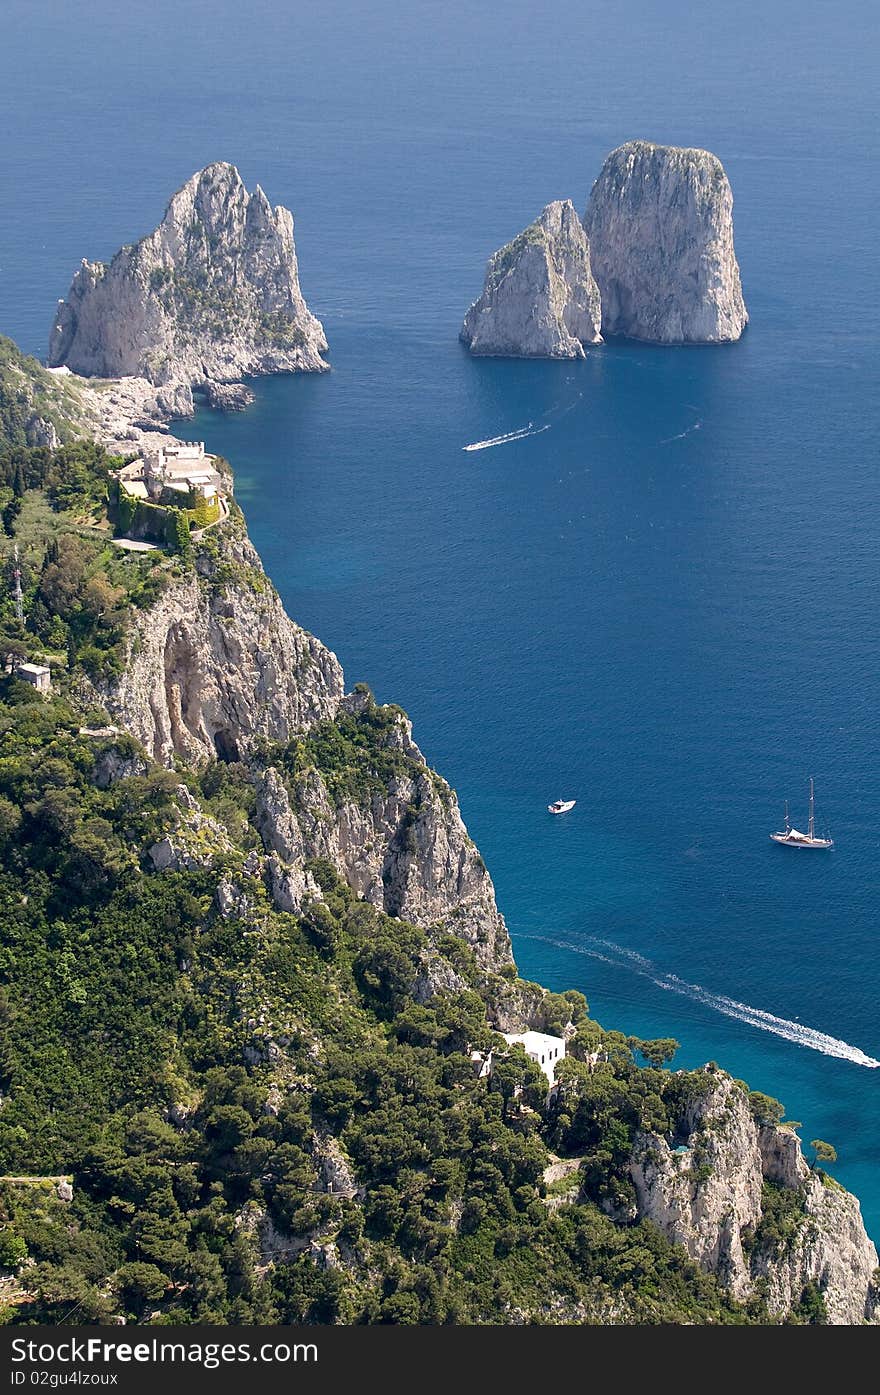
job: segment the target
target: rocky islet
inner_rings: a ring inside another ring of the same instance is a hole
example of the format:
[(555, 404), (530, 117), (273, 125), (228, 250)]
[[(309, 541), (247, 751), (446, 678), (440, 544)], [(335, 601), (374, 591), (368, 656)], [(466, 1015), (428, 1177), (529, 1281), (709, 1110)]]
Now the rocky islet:
[(591, 270), (589, 245), (581, 223), (571, 201), (557, 201), (548, 205), (536, 220), (516, 238), (493, 255), (489, 263), (484, 291), (468, 312), (460, 336), (473, 354), (575, 358), (584, 356), (583, 344), (600, 342), (601, 314), (599, 292)]
[(273, 208), (259, 185), (249, 194), (235, 165), (217, 161), (192, 176), (171, 198), (161, 223), (150, 235), (120, 249), (109, 264), (84, 260), (65, 299), (59, 303), (50, 338), (48, 362), (89, 378), (146, 380), (178, 414), (192, 414), (192, 388), (202, 389), (220, 405), (237, 407), (243, 402), (241, 376), (286, 371), (325, 371), (327, 342), (320, 322), (309, 311), (300, 288), (291, 211), (281, 206)]
[(633, 140), (609, 153), (594, 186), (581, 224), (569, 200), (550, 204), (533, 224), (489, 260), (483, 293), (468, 311), (460, 336), (472, 353), (530, 357), (583, 357), (583, 345), (597, 342), (603, 334), (666, 344), (716, 344), (738, 340), (748, 321), (734, 247), (731, 187), (720, 160), (708, 151)]

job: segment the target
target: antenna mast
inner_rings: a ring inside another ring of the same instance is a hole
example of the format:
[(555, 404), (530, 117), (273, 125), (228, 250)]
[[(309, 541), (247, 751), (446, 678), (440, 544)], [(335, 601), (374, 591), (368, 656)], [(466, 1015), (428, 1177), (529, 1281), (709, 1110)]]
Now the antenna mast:
[(17, 543), (14, 548), (13, 589), (13, 595), (16, 618), (20, 624), (23, 624), (23, 596), (21, 586), (21, 572), (19, 562), (19, 551)]

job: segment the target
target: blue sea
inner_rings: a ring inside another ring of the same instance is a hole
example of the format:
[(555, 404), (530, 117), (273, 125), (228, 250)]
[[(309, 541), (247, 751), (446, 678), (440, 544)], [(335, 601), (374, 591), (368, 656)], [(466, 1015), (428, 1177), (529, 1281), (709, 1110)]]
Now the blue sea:
[[(348, 677), (407, 707), (426, 757), (458, 788), (464, 816), (491, 869), (522, 973), (555, 988), (580, 987), (600, 1021), (643, 1036), (675, 1035), (686, 1066), (713, 1059), (784, 1101), (789, 1115), (840, 1150), (836, 1175), (860, 1195), (869, 1228), (880, 1239), (880, 961), (877, 944), (880, 874), (878, 365), (880, 354), (877, 104), (878, 7), (869, 1), (762, 0), (695, 10), (690, 1), (503, 3), (289, 5), (278, 0), (153, 0), (150, 6), (6, 0), (0, 25), (3, 204), (0, 210), (0, 330), (42, 355), (54, 307), (82, 256), (101, 258), (155, 226), (170, 193), (201, 165), (224, 157), (294, 211), (303, 290), (330, 337), (332, 374), (263, 380), (246, 415), (204, 414), (181, 429), (231, 458), (252, 535), (291, 613), (339, 653)], [(559, 196), (583, 208), (605, 152), (631, 136), (711, 148), (722, 158), (734, 189), (736, 242), (752, 324), (738, 345), (687, 349), (609, 342), (575, 364), (470, 359), (456, 337), (490, 253)], [(805, 825), (808, 776), (816, 777), (817, 820), (836, 840), (832, 854), (793, 852), (768, 841), (788, 796), (796, 825)], [(578, 800), (568, 817), (551, 819), (545, 805), (559, 796)]]

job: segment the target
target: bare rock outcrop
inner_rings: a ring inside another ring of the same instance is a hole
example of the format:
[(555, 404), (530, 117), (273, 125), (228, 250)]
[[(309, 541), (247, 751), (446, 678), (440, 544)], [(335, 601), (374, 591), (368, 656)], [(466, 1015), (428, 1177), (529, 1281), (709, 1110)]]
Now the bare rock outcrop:
[(226, 538), (221, 562), (201, 556), (198, 571), (190, 571), (169, 585), (152, 609), (139, 614), (129, 641), (129, 654), (120, 679), (97, 690), (99, 703), (162, 764), (170, 766), (176, 757), (195, 765), (211, 758), (236, 759), (246, 756), (259, 739), (283, 741), (335, 712), (343, 693), (342, 671), (336, 657), (317, 640), (289, 619), (248, 538)]
[(242, 383), (219, 383), (208, 380), (204, 385), (204, 395), (209, 406), (215, 410), (228, 412), (244, 410), (254, 402), (255, 396), (252, 390)]
[[(213, 866), (215, 858), (234, 853), (234, 847), (224, 826), (205, 814), (185, 784), (179, 784), (176, 790), (175, 826), (147, 850), (147, 857), (153, 871), (180, 871)], [(220, 889), (226, 884), (220, 883), (217, 898), (222, 911), (224, 896)]]
[(551, 202), (534, 222), (489, 260), (483, 293), (468, 311), (460, 336), (474, 355), (566, 358), (584, 357), (583, 344), (600, 342), (600, 296), (591, 270), (590, 249), (584, 229), (570, 200)]
[(352, 1166), (339, 1141), (332, 1134), (325, 1130), (318, 1130), (313, 1135), (313, 1155), (326, 1190), (334, 1194), (352, 1197), (359, 1192)]
[(739, 269), (734, 250), (731, 187), (720, 161), (709, 151), (660, 145), (638, 140), (626, 142), (608, 155), (591, 193), (584, 219), (594, 275), (601, 295), (603, 333), (662, 343), (713, 343), (738, 340), (748, 320), (742, 294)]
[(630, 1167), (640, 1214), (653, 1220), (671, 1240), (683, 1244), (692, 1258), (702, 1267), (717, 1274), (738, 1299), (746, 1297), (752, 1286), (742, 1242), (742, 1231), (756, 1227), (761, 1211), (762, 1168), (756, 1129), (744, 1095), (731, 1079), (722, 1076), (716, 1088), (689, 1106), (680, 1124), (687, 1141), (678, 1152), (660, 1135), (645, 1135), (640, 1138)]
[(334, 801), (320, 773), (314, 767), (292, 782), (291, 791), (278, 771), (268, 767), (258, 785), (256, 821), (269, 856), (268, 871), (270, 890), (278, 907), (297, 911), (316, 888), (304, 865), (309, 859), (328, 858), (356, 895), (388, 914), (424, 927), (441, 925), (467, 942), (484, 965), (495, 969), (513, 960), (508, 931), (496, 904), (491, 878), (463, 823), (455, 793), (426, 764), (412, 739), (408, 720), (400, 716), (400, 738), (407, 754), (407, 772), (394, 777), (384, 791), (375, 791), (366, 797)]
[[(877, 1251), (865, 1232), (857, 1198), (805, 1163), (797, 1135), (791, 1129), (757, 1124), (741, 1085), (720, 1071), (707, 1072), (706, 1088), (685, 1109), (675, 1141), (651, 1133), (639, 1135), (630, 1166), (639, 1214), (654, 1221), (668, 1238), (683, 1245), (692, 1259), (719, 1278), (739, 1300), (747, 1298), (759, 1287), (771, 1312), (785, 1315), (797, 1306), (808, 1284), (815, 1284), (822, 1295), (831, 1324), (855, 1324), (876, 1320), (879, 1302), (876, 1289)], [(799, 1224), (784, 1245), (763, 1243), (761, 1227), (764, 1182), (774, 1183), (798, 1197)]]
[(243, 375), (295, 370), (320, 371), (327, 367), (322, 355), (328, 346), (320, 322), (310, 313), (300, 290), (291, 212), (280, 206), (273, 209), (259, 186), (249, 195), (235, 166), (218, 161), (191, 177), (171, 199), (159, 228), (135, 244), (123, 247), (108, 264), (84, 260), (56, 314), (49, 345), (49, 365), (66, 365), (83, 376), (105, 378), (139, 377), (154, 385), (181, 385), (188, 389), (207, 382), (237, 383)]
[(765, 1282), (768, 1307), (774, 1312), (787, 1313), (798, 1303), (806, 1286), (811, 1283), (818, 1287), (825, 1301), (829, 1323), (836, 1325), (851, 1325), (880, 1320), (880, 1286), (877, 1282), (877, 1252), (866, 1234), (857, 1198), (827, 1176), (811, 1173), (804, 1183), (803, 1220), (795, 1240), (785, 1255), (758, 1253), (752, 1256), (752, 1276)]

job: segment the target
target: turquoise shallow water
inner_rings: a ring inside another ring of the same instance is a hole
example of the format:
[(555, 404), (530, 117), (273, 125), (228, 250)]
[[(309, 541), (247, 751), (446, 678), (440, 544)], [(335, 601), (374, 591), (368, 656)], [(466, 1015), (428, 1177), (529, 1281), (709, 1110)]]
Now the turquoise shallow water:
[[(250, 412), (184, 425), (231, 458), (253, 537), (292, 614), (338, 651), (349, 677), (408, 707), (425, 754), (457, 786), (467, 822), (491, 869), (523, 972), (554, 987), (581, 986), (600, 1020), (643, 1035), (676, 1035), (684, 1064), (713, 1058), (784, 1100), (789, 1113), (840, 1149), (839, 1178), (860, 1194), (872, 1233), (880, 1236), (880, 1073), (863, 1062), (880, 1057), (876, 939), (880, 792), (878, 749), (878, 292), (874, 89), (870, 80), (877, 21), (872, 7), (847, 2), (844, 15), (779, 3), (745, 6), (697, 27), (686, 4), (634, 5), (626, 27), (603, 8), (561, 3), (552, 30), (530, 6), (363, 8), (336, 3), (305, 17), (260, 0), (244, 18), (225, 0), (174, 8), (164, 0), (137, 16), (93, 0), (90, 23), (12, 0), (0, 110), (10, 137), (0, 155), (6, 200), (0, 214), (0, 328), (42, 353), (53, 306), (81, 255), (102, 256), (154, 224), (168, 193), (199, 165), (226, 156), (295, 211), (303, 286), (331, 341), (332, 374), (262, 381)], [(455, 339), (487, 254), (555, 197), (571, 195), (581, 208), (605, 150), (633, 134), (709, 146), (724, 159), (735, 191), (737, 244), (752, 323), (740, 345), (689, 350), (609, 343), (574, 365), (470, 360)], [(786, 794), (803, 824), (808, 774), (838, 846), (831, 855), (792, 853), (768, 842)], [(578, 797), (571, 816), (552, 820), (544, 807), (555, 796)], [(528, 427), (534, 434), (475, 452), (462, 448)], [(78, 60), (77, 92), (56, 78)]]

